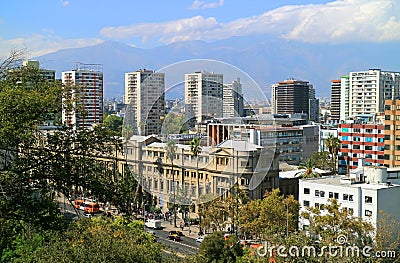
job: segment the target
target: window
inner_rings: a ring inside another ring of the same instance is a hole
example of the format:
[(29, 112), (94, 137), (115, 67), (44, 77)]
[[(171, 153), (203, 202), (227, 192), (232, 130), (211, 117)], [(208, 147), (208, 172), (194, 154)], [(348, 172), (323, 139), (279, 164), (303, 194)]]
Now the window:
[(315, 196), (318, 197), (320, 196), (320, 191), (319, 190), (315, 190)]
[(321, 206), (319, 203), (315, 203), (315, 207), (314, 205), (315, 208), (319, 208), (320, 210)]
[(304, 194), (310, 194), (310, 189), (308, 188), (304, 188)]
[(324, 191), (320, 191), (319, 195), (320, 193), (320, 197), (324, 197), (325, 196), (325, 192)]
[(348, 136), (342, 136), (342, 141), (348, 141)]
[(334, 197), (335, 199), (339, 199), (339, 193), (334, 193)]
[(360, 137), (354, 137), (353, 140), (359, 142), (360, 140), (361, 142)]
[(333, 192), (329, 192), (329, 198), (333, 198)]
[(373, 142), (373, 138), (369, 137), (366, 137), (365, 140), (365, 142)]
[(372, 146), (365, 146), (365, 150), (372, 150)]
[(360, 133), (360, 129), (359, 128), (355, 128), (353, 129), (354, 133)]
[(365, 196), (365, 203), (372, 203), (372, 197), (370, 196)]
[(303, 204), (305, 207), (309, 207), (310, 204), (309, 201), (305, 200), (304, 199)]
[(342, 128), (342, 132), (346, 132), (346, 133), (350, 130), (347, 128)]
[(353, 195), (349, 195), (349, 201), (353, 201)]
[(343, 200), (344, 200), (348, 201), (349, 195), (347, 194), (343, 194)]
[(372, 211), (368, 210), (365, 210), (365, 216), (371, 217), (372, 215)]

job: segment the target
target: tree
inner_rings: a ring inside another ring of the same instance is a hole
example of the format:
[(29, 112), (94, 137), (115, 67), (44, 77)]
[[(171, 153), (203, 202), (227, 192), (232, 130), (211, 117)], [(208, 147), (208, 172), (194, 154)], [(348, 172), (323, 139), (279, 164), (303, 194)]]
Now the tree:
[(122, 134), (122, 132), (123, 118), (119, 116), (113, 115), (108, 115), (104, 118), (103, 125), (103, 126), (115, 132), (117, 136), (118, 135), (121, 136)]
[(333, 163), (334, 161), (333, 168), (333, 173), (336, 174), (336, 167), (338, 151), (339, 151), (341, 143), (339, 139), (331, 134), (330, 134), (326, 140), (325, 143), (332, 157)]
[(166, 145), (165, 147), (166, 153), (166, 157), (171, 161), (171, 165), (172, 181), (175, 186), (173, 185), (173, 202), (174, 220), (174, 226), (177, 227), (176, 222), (176, 187), (175, 180), (174, 161), (177, 148), (175, 141), (171, 140), (169, 140)]
[(243, 255), (243, 251), (242, 247), (238, 242), (237, 238), (233, 236), (230, 237), (226, 240), (224, 240), (224, 233), (219, 231), (205, 237), (203, 241), (200, 245), (199, 252), (197, 259), (198, 262), (236, 262)]
[(310, 158), (315, 168), (318, 168), (324, 170), (331, 170), (334, 165), (333, 160), (330, 158), (329, 153), (329, 152), (324, 151), (326, 152), (314, 152)]
[(199, 161), (198, 158), (200, 154), (202, 149), (200, 144), (201, 142), (200, 138), (198, 137), (194, 137), (190, 143), (190, 149), (192, 156), (194, 156), (196, 159), (196, 169), (197, 187), (197, 197), (199, 197), (199, 189), (200, 185), (199, 180), (199, 171), (198, 165)]
[(271, 192), (267, 192), (263, 200), (254, 200), (250, 201), (240, 209), (240, 218), (243, 229), (253, 235), (270, 239), (275, 238), (279, 239), (285, 236), (290, 232), (294, 232), (297, 231), (299, 210), (299, 203), (291, 196), (285, 198), (280, 194), (279, 189), (275, 189)]
[(305, 169), (305, 170), (301, 175), (302, 178), (312, 178), (318, 177), (322, 176), (318, 173), (313, 171), (314, 167), (315, 169), (313, 161), (311, 159), (307, 159), (305, 163), (305, 164), (299, 166), (298, 168), (301, 169)]

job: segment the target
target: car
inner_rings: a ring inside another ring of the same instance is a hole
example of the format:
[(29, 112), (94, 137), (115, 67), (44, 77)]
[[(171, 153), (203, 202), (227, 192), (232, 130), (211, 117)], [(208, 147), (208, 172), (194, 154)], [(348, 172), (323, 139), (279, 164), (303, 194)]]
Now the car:
[(174, 230), (170, 231), (169, 230), (169, 235), (173, 235), (184, 236), (184, 235), (181, 231), (177, 231)]
[(202, 236), (200, 236), (196, 238), (196, 242), (202, 243), (204, 239), (206, 236), (204, 235)]
[(167, 239), (168, 238), (170, 240), (177, 241), (181, 241), (182, 240), (178, 235), (174, 234), (175, 235), (168, 235)]

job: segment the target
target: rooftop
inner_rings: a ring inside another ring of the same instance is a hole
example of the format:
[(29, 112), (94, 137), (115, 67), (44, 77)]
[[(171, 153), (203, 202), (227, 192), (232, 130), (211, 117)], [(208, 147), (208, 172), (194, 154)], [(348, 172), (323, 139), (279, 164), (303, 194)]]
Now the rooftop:
[(309, 183), (321, 184), (326, 185), (341, 186), (357, 188), (370, 189), (374, 189), (376, 190), (389, 188), (396, 187), (400, 187), (400, 185), (395, 184), (391, 184), (389, 185), (385, 183), (370, 183), (372, 184), (364, 183), (356, 183), (350, 184), (350, 181), (345, 182), (346, 177), (336, 176), (323, 176), (325, 177), (316, 178), (312, 178), (302, 179), (300, 180)]

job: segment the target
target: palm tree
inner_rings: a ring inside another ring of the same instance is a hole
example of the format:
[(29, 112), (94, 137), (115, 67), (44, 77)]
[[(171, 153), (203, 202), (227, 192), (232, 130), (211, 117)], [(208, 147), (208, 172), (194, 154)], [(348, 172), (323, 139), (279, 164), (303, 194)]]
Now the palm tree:
[(173, 161), (174, 161), (177, 148), (175, 141), (171, 140), (169, 140), (165, 146), (166, 156), (171, 162), (172, 181), (173, 190), (173, 202), (174, 220), (174, 226), (177, 227), (176, 222), (176, 195), (175, 197), (176, 191), (175, 193), (176, 187), (173, 186), (173, 185), (175, 182), (174, 168), (174, 164)]
[(328, 149), (328, 150), (331, 155), (334, 162), (333, 173), (334, 174), (336, 174), (336, 165), (338, 152), (340, 148), (341, 143), (339, 139), (331, 134), (330, 134), (326, 140), (325, 139), (325, 144)]
[(201, 150), (200, 142), (200, 138), (196, 137), (195, 138), (194, 137), (190, 143), (190, 149), (192, 156), (194, 156), (196, 159), (196, 166), (197, 176), (196, 174), (197, 180), (197, 196), (199, 196), (199, 183), (198, 158), (200, 154), (202, 149)]
[(298, 167), (300, 169), (304, 169), (306, 170), (302, 173), (301, 178), (313, 178), (320, 177), (322, 176), (318, 173), (313, 171), (314, 167), (315, 169), (313, 161), (311, 159), (307, 159), (306, 162)]

